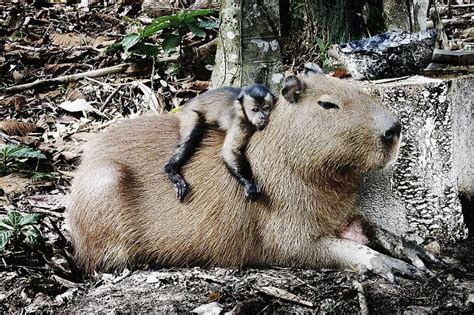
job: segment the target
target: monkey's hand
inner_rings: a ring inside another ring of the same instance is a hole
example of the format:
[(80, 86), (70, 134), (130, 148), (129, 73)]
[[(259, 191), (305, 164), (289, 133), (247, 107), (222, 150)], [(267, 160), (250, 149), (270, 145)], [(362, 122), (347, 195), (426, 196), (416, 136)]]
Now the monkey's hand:
[(250, 181), (246, 183), (244, 187), (245, 193), (246, 198), (252, 200), (256, 199), (257, 198), (261, 191), (253, 181)]
[(444, 263), (423, 247), (413, 242), (404, 239), (378, 227), (375, 230), (375, 239), (372, 241), (375, 247), (378, 247), (388, 252), (395, 257), (409, 262), (419, 269), (426, 272), (428, 270), (425, 264), (442, 266)]

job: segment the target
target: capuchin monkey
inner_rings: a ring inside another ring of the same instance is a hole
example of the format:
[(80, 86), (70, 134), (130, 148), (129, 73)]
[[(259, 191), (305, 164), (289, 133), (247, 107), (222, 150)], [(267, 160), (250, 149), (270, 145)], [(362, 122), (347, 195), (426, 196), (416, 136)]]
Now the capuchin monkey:
[(180, 121), (180, 138), (176, 149), (164, 168), (165, 172), (175, 187), (178, 199), (183, 200), (188, 191), (188, 186), (184, 178), (180, 173), (181, 168), (189, 159), (196, 150), (203, 136), (206, 125), (214, 125), (226, 132), (224, 143), (221, 153), (224, 162), (231, 175), (244, 187), (245, 195), (248, 199), (255, 199), (260, 192), (253, 180), (252, 172), (244, 151), (250, 137), (256, 130), (261, 130), (267, 125), (271, 111), (275, 101), (275, 97), (264, 85), (256, 84), (243, 88), (225, 87), (213, 89), (200, 95), (183, 105), (182, 109), (177, 115)]

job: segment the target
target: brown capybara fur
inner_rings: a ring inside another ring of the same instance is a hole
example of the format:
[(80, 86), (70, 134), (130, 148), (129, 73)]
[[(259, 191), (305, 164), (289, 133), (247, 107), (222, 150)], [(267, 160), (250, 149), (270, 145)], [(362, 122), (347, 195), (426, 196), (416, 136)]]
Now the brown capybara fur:
[[(296, 104), (291, 104), (280, 97), (266, 128), (252, 136), (246, 152), (257, 182), (263, 186), (263, 195), (256, 201), (247, 200), (238, 184), (227, 171), (220, 156), (224, 133), (210, 130), (197, 152), (182, 171), (190, 185), (190, 193), (182, 203), (177, 200), (174, 189), (164, 174), (163, 166), (175, 147), (178, 135), (178, 121), (172, 114), (136, 118), (117, 124), (88, 144), (82, 162), (73, 181), (69, 207), (66, 214), (78, 264), (87, 272), (99, 269), (107, 270), (144, 263), (154, 263), (164, 266), (198, 265), (211, 266), (273, 265), (307, 267), (337, 266), (354, 267), (366, 264), (361, 257), (355, 264), (343, 253), (347, 246), (363, 250), (351, 243), (337, 243), (342, 230), (359, 214), (356, 204), (356, 195), (361, 175), (370, 170), (383, 167), (395, 157), (398, 146), (398, 137), (388, 144), (382, 141), (382, 135), (397, 121), (394, 115), (381, 106), (380, 102), (342, 80), (316, 75), (300, 75), (306, 87)], [(323, 99), (338, 105), (340, 109), (325, 109), (317, 102)]]

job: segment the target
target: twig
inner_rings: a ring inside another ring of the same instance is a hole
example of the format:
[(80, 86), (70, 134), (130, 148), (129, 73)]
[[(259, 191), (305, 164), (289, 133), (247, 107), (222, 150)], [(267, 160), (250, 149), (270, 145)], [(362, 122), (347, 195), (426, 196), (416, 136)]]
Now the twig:
[(44, 209), (40, 209), (38, 206), (34, 206), (34, 209), (30, 212), (35, 213), (37, 213), (44, 214), (52, 216), (59, 218), (63, 218), (63, 214), (48, 210)]
[(354, 288), (356, 289), (359, 303), (360, 310), (360, 314), (363, 315), (368, 315), (369, 313), (366, 299), (362, 285), (358, 281), (354, 280), (353, 283)]
[(125, 85), (120, 85), (110, 94), (104, 102), (99, 109), (100, 112), (102, 112), (105, 108), (107, 105), (112, 99)]
[(203, 274), (199, 274), (194, 276), (196, 276), (196, 277), (206, 281), (214, 282), (220, 284), (224, 284), (227, 282), (224, 280), (218, 279), (215, 277), (209, 275)]
[(267, 286), (265, 287), (261, 287), (257, 289), (259, 291), (268, 295), (295, 303), (305, 306), (310, 307), (314, 307), (313, 303), (302, 299), (295, 295), (287, 291), (271, 286)]

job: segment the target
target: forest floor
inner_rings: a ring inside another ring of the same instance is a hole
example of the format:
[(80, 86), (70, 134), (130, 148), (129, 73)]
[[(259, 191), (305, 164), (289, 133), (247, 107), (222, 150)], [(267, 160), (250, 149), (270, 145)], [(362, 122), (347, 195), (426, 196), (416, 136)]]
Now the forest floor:
[[(446, 311), (474, 311), (474, 239), (469, 239), (452, 246), (442, 248), (440, 255), (450, 266), (418, 280), (399, 279), (396, 285), (375, 276), (356, 274), (350, 271), (273, 268), (265, 269), (212, 269), (192, 268), (124, 271), (113, 274), (100, 273), (84, 280), (70, 259), (72, 250), (64, 224), (64, 214), (67, 193), (81, 154), (81, 146), (95, 134), (120, 120), (136, 117), (147, 111), (167, 112), (208, 88), (211, 67), (193, 60), (186, 62), (159, 62), (154, 66), (127, 74), (123, 73), (53, 85), (49, 88), (27, 89), (0, 95), (0, 158), (3, 162), (0, 176), (0, 221), (13, 211), (19, 213), (18, 233), (6, 239), (6, 233), (0, 235), (0, 312), (65, 311), (109, 312), (114, 311), (191, 311), (198, 307), (202, 310), (247, 313), (286, 311), (293, 312), (356, 312), (367, 307), (370, 312), (396, 313), (403, 311), (414, 313)], [(118, 65), (124, 62), (120, 51), (105, 53), (104, 48), (121, 40), (124, 35), (137, 27), (137, 21), (148, 22), (140, 13), (139, 6), (113, 6), (85, 11), (61, 6), (35, 8), (0, 4), (0, 89), (30, 82)], [(203, 46), (215, 39), (215, 31), (209, 31), (204, 38), (186, 37), (186, 45), (196, 47)], [(28, 154), (5, 152), (6, 144), (11, 149), (31, 148)], [(19, 224), (26, 214), (39, 214), (29, 223)], [(31, 242), (28, 232), (42, 235)]]

